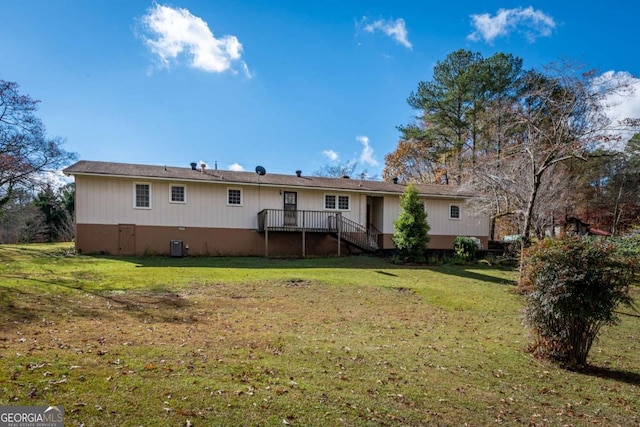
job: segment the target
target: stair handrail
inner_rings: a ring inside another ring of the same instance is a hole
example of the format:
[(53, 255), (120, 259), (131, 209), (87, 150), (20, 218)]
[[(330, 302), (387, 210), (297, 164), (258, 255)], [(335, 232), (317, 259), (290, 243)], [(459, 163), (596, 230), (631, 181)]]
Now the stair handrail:
[(336, 215), (337, 218), (340, 218), (341, 228), (341, 238), (363, 248), (371, 251), (379, 249), (377, 242), (378, 240), (378, 233), (356, 222), (344, 217), (343, 215)]

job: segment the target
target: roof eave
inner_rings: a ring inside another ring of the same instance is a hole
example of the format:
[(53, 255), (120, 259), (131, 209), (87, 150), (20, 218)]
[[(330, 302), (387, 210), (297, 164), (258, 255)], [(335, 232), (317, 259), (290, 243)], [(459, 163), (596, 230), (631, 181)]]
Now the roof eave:
[[(76, 171), (70, 171), (66, 169), (62, 171), (66, 175), (77, 176), (91, 176), (110, 177), (128, 179), (150, 180), (193, 182), (209, 184), (224, 184), (233, 185), (260, 186), (274, 188), (312, 189), (323, 191), (338, 191), (380, 195), (397, 196), (401, 195), (404, 191), (404, 186), (396, 191), (382, 190), (378, 190), (366, 188), (350, 188), (288, 184), (277, 183), (251, 182), (235, 180), (228, 180), (224, 179), (216, 180), (199, 179), (184, 177), (168, 177), (141, 175), (120, 174), (96, 172)], [(466, 194), (447, 194), (418, 192), (419, 197), (432, 198), (461, 199), (473, 198), (474, 196)]]

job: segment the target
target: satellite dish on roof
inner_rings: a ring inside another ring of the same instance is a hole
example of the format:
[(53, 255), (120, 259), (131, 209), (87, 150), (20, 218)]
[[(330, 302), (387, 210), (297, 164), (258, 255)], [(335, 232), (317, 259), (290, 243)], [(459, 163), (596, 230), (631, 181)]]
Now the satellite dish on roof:
[(256, 173), (261, 176), (266, 174), (266, 170), (265, 168), (261, 166), (257, 166), (255, 169)]

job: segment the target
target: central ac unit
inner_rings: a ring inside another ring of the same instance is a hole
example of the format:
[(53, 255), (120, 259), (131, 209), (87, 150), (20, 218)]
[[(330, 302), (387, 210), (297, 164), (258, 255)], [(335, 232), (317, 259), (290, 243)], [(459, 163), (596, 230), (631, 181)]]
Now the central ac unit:
[(173, 257), (180, 257), (184, 256), (184, 248), (183, 241), (179, 240), (171, 240), (170, 243), (170, 256)]

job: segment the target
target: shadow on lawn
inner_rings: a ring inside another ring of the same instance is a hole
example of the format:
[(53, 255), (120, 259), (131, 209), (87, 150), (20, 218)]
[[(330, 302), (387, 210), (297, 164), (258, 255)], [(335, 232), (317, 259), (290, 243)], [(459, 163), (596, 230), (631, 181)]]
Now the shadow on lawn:
[(497, 277), (487, 274), (483, 274), (482, 271), (483, 267), (471, 266), (445, 266), (443, 267), (437, 267), (431, 268), (432, 271), (464, 278), (502, 285), (512, 286), (516, 286), (516, 280)]
[(435, 266), (427, 264), (395, 264), (385, 257), (366, 255), (356, 255), (337, 257), (277, 258), (251, 257), (222, 257), (192, 256), (180, 257), (158, 256), (137, 256), (83, 255), (100, 259), (111, 259), (131, 263), (140, 268), (206, 268), (289, 269), (302, 269), (309, 268), (320, 269), (325, 268), (338, 269), (342, 268), (355, 269), (370, 269), (380, 274), (394, 276), (394, 274), (383, 270), (427, 270), (505, 285), (511, 285), (516, 284), (514, 280), (505, 279), (479, 273), (482, 269), (491, 270), (513, 271), (504, 267), (488, 267), (481, 265), (453, 265)]
[(92, 255), (97, 258), (114, 259), (135, 264), (138, 268), (208, 268), (257, 269), (304, 269), (309, 268), (320, 269), (324, 268), (337, 269), (343, 268), (354, 269), (372, 270), (379, 274), (390, 276), (397, 276), (392, 270), (429, 270), (435, 272), (464, 278), (502, 285), (513, 286), (517, 284), (515, 280), (482, 273), (483, 270), (492, 271), (498, 270), (508, 272), (514, 271), (504, 267), (488, 267), (480, 265), (454, 265), (434, 266), (425, 264), (415, 265), (394, 264), (387, 258), (363, 255), (358, 255), (341, 257), (295, 258), (232, 257), (184, 257), (150, 256), (119, 257), (100, 255)]
[(593, 366), (589, 365), (585, 369), (581, 371), (582, 374), (599, 378), (604, 379), (608, 379), (626, 383), (631, 385), (640, 386), (640, 374), (635, 372), (612, 369), (604, 367)]
[(396, 265), (389, 262), (386, 258), (364, 255), (357, 255), (338, 257), (309, 257), (305, 258), (293, 257), (273, 257), (269, 258), (259, 257), (194, 256), (179, 257), (159, 256), (123, 256), (101, 255), (83, 255), (91, 258), (121, 261), (131, 263), (140, 268), (193, 268), (222, 268), (271, 269), (275, 268), (282, 269), (329, 268), (335, 269), (340, 268), (386, 269), (405, 268), (405, 266)]
[[(176, 292), (161, 288), (131, 291), (108, 290), (98, 291), (84, 288), (81, 281), (61, 277), (51, 280), (45, 280), (29, 277), (22, 277), (23, 280), (28, 280), (38, 285), (28, 291), (0, 285), (0, 317), (4, 326), (46, 319), (53, 319), (63, 316), (85, 317), (89, 318), (116, 317), (125, 314), (141, 320), (170, 323), (177, 322), (182, 323), (190, 321), (190, 317), (185, 315), (193, 304)], [(68, 292), (49, 292), (46, 287), (64, 287)]]

